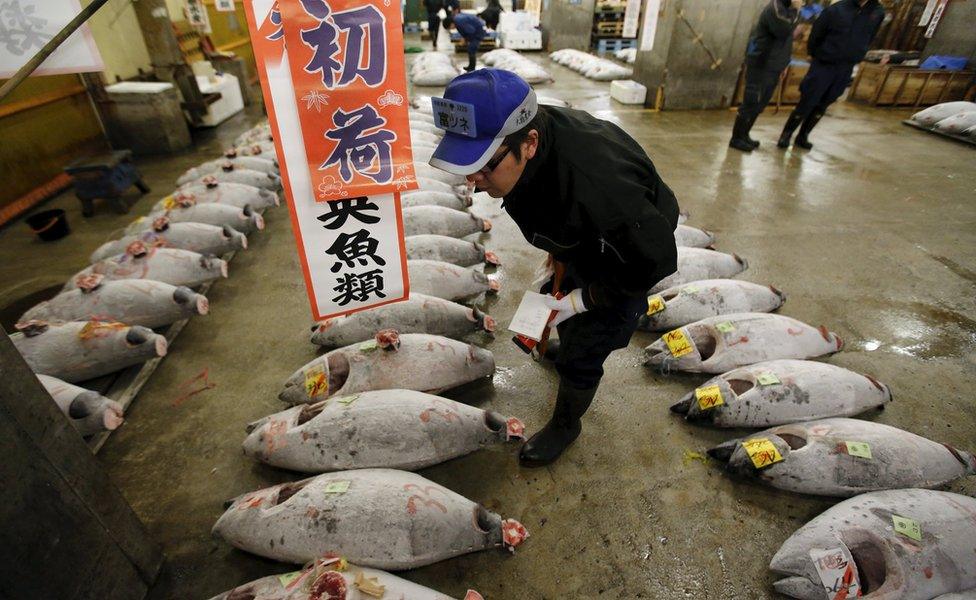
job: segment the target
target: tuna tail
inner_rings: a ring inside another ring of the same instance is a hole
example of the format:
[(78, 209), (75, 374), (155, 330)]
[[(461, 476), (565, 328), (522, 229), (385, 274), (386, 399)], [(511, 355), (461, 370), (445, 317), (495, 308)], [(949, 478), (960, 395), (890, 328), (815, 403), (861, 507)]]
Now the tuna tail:
[(976, 456), (967, 451), (957, 449), (947, 444), (943, 444), (953, 457), (963, 465), (966, 470), (966, 475), (972, 475), (976, 474)]
[(773, 293), (779, 297), (781, 304), (785, 303), (787, 298), (786, 294), (777, 288), (773, 286), (769, 286), (769, 288)]
[(731, 440), (707, 450), (707, 454), (714, 459), (722, 462), (727, 463), (736, 449), (739, 443), (739, 440)]
[(874, 378), (868, 375), (864, 375), (875, 387), (882, 391), (885, 396), (885, 400), (877, 407), (880, 409), (884, 409), (886, 403), (893, 401), (893, 394), (888, 386), (878, 381)]
[(738, 255), (733, 253), (732, 255), (735, 260), (741, 265), (743, 272), (749, 268), (748, 261)]

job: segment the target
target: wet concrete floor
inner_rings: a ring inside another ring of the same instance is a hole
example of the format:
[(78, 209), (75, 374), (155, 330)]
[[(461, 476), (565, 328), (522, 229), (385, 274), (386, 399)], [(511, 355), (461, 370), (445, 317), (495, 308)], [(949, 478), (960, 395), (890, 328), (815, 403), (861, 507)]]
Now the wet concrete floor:
[[(976, 294), (976, 151), (901, 125), (908, 112), (836, 105), (811, 136), (815, 149), (782, 151), (773, 145), (787, 113), (763, 115), (753, 133), (763, 147), (748, 155), (726, 148), (734, 114), (726, 110), (657, 113), (611, 102), (607, 83), (592, 82), (535, 54), (557, 80), (538, 88), (615, 122), (638, 139), (691, 217), (689, 224), (715, 231), (719, 250), (741, 254), (751, 264), (743, 279), (777, 286), (789, 295), (781, 313), (839, 332), (848, 345), (827, 361), (872, 375), (891, 386), (895, 400), (887, 410), (863, 416), (971, 450), (976, 446)], [(747, 431), (720, 431), (687, 425), (666, 408), (707, 376), (661, 375), (642, 366), (639, 351), (655, 337), (639, 331), (628, 347), (611, 355), (595, 404), (585, 418), (583, 435), (558, 463), (537, 471), (518, 467), (516, 445), (494, 447), (423, 471), (423, 475), (526, 525), (532, 536), (515, 554), (487, 550), (402, 574), (457, 598), (473, 587), (490, 599), (623, 598), (772, 598), (768, 560), (790, 533), (835, 502), (776, 491), (726, 477), (719, 469), (689, 456)], [(226, 498), (301, 476), (257, 464), (241, 454), (245, 423), (283, 409), (276, 397), (283, 380), (317, 353), (308, 340), (310, 315), (286, 207), (265, 214), (268, 225), (230, 265), (230, 276), (210, 289), (211, 314), (189, 322), (98, 457), (165, 552), (168, 561), (151, 598), (205, 598), (252, 579), (294, 568), (238, 552), (209, 534)], [(215, 156), (237, 134), (259, 118), (256, 114), (241, 114), (214, 132), (200, 134), (194, 152), (138, 162), (154, 192), (136, 202), (129, 216), (115, 215), (107, 205), (85, 220), (72, 196), (64, 194), (44, 206), (67, 208), (74, 234), (54, 244), (34, 242), (22, 221), (0, 231), (0, 308), (63, 281), (86, 264), (89, 252), (166, 193), (182, 170)], [(471, 337), (494, 352), (498, 368), (492, 381), (445, 395), (523, 419), (531, 433), (548, 419), (557, 379), (552, 369), (530, 361), (501, 330), (494, 340)], [(492, 219), (496, 227), (480, 239), (501, 257), (502, 292), (482, 305), (504, 325), (510, 318), (542, 255), (525, 242), (494, 200), (479, 197), (472, 211)], [(188, 382), (205, 370), (215, 387), (180, 401)], [(976, 495), (976, 480), (952, 483), (951, 490)]]

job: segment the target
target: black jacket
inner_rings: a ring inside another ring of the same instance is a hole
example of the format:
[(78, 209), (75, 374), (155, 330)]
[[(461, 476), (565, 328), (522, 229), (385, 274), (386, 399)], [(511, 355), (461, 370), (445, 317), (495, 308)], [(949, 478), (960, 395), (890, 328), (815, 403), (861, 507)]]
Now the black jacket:
[(678, 206), (674, 194), (658, 175), (651, 160), (637, 142), (617, 126), (578, 110), (539, 106), (544, 122), (537, 153), (526, 165), (523, 174), (513, 189), (504, 199), (503, 205), (531, 244), (552, 254), (556, 260), (567, 263), (569, 273), (585, 287), (584, 301), (588, 307), (614, 305), (625, 299), (643, 295), (656, 283), (676, 270), (676, 250), (673, 232), (677, 224)]
[(763, 9), (757, 22), (750, 35), (746, 53), (746, 60), (749, 67), (773, 71), (782, 71), (789, 63), (792, 51), (793, 32), (798, 20), (798, 12), (791, 7), (789, 0), (770, 0), (769, 4)]
[(808, 43), (809, 54), (819, 62), (830, 64), (854, 64), (861, 61), (867, 52), (885, 17), (884, 9), (877, 0), (869, 0), (862, 8), (857, 0), (842, 0), (825, 9), (813, 24)]

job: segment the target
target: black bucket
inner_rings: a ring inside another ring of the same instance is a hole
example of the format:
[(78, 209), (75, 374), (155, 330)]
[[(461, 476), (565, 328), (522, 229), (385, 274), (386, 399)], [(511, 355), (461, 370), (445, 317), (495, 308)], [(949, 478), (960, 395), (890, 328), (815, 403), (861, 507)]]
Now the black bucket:
[(54, 209), (40, 212), (27, 218), (26, 222), (33, 232), (43, 241), (52, 241), (60, 239), (71, 233), (68, 225), (65, 211), (61, 209)]

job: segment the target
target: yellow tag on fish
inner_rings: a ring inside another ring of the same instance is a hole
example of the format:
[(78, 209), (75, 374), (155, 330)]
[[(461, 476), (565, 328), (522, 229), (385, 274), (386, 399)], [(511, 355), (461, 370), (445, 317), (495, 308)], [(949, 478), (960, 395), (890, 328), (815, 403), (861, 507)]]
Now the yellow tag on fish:
[(377, 577), (365, 577), (362, 571), (358, 571), (356, 575), (354, 583), (361, 593), (377, 598), (382, 598), (385, 592), (385, 586), (381, 585)]
[(780, 384), (781, 382), (777, 376), (773, 373), (769, 372), (763, 372), (758, 374), (756, 378), (758, 383), (761, 385), (771, 385)]
[(673, 357), (678, 358), (692, 352), (693, 348), (692, 344), (685, 334), (682, 329), (674, 329), (661, 337), (666, 343)]
[(862, 458), (871, 459), (873, 458), (869, 444), (865, 442), (851, 441), (844, 441), (849, 455)]
[(662, 296), (658, 295), (654, 295), (647, 298), (648, 306), (646, 314), (649, 316), (657, 313), (663, 311), (666, 307), (665, 301)]
[(302, 574), (302, 570), (284, 574), (278, 576), (278, 579), (281, 585), (286, 588), (296, 579)]
[(334, 494), (338, 494), (345, 493), (349, 489), (351, 481), (346, 480), (341, 481), (336, 481), (328, 483), (325, 488), (325, 493)]
[(718, 385), (709, 385), (711, 386), (700, 387), (695, 390), (695, 395), (701, 410), (707, 410), (725, 404), (721, 391)]
[(179, 205), (174, 196), (170, 195), (163, 198), (162, 205), (164, 209), (169, 210), (176, 208)]
[(328, 380), (325, 374), (325, 370), (323, 365), (316, 365), (304, 371), (306, 393), (309, 398), (314, 399), (328, 392)]
[(378, 345), (375, 339), (360, 343), (359, 350), (363, 352), (370, 352), (376, 349)]
[(916, 520), (892, 514), (892, 519), (895, 531), (900, 534), (920, 542), (922, 539), (920, 525)]
[(729, 333), (735, 330), (734, 325), (730, 322), (727, 321), (716, 324), (716, 329), (724, 333)]
[(742, 444), (756, 468), (762, 468), (783, 460), (778, 450), (768, 438), (754, 438), (743, 441)]

